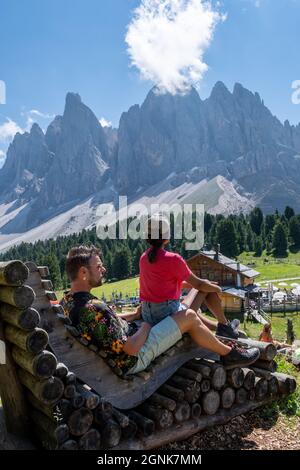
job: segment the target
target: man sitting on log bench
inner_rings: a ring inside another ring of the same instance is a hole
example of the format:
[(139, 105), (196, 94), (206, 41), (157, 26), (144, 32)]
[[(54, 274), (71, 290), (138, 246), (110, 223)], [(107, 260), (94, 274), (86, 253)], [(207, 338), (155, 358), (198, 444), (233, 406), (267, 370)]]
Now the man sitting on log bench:
[(90, 293), (91, 289), (101, 285), (103, 276), (106, 271), (102, 263), (100, 252), (96, 247), (73, 247), (68, 254), (66, 264), (66, 271), (71, 283), (71, 289), (62, 299), (61, 304), (72, 323), (86, 340), (95, 344), (105, 351), (108, 365), (114, 364), (123, 375), (137, 373), (147, 368), (152, 361), (179, 341), (184, 333), (188, 333), (196, 344), (220, 355), (222, 363), (228, 368), (250, 365), (260, 357), (258, 348), (241, 349), (234, 344), (224, 344), (216, 338), (203, 322), (197, 313), (191, 308), (179, 311), (161, 321), (153, 327), (144, 321), (139, 328), (133, 321), (140, 318), (140, 308), (135, 313), (126, 315), (126, 320), (116, 313), (104, 303)]

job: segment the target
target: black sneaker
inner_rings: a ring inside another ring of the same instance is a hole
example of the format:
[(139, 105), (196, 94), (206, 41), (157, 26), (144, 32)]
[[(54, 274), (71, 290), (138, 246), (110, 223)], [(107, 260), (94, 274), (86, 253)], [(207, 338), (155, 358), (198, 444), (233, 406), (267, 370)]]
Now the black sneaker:
[(230, 324), (234, 331), (235, 332), (238, 334), (238, 338), (243, 338), (247, 339), (248, 337), (248, 336), (244, 331), (239, 329), (240, 324), (240, 320), (236, 319), (232, 319), (234, 320), (230, 321)]
[(226, 369), (231, 369), (235, 367), (242, 367), (247, 366), (255, 362), (260, 356), (260, 352), (258, 348), (253, 347), (246, 349), (242, 348), (235, 344), (231, 343), (229, 344), (232, 348), (229, 354), (221, 357), (221, 361)]
[(246, 339), (248, 338), (248, 335), (243, 331), (242, 330), (238, 330), (238, 334), (239, 338)]
[(238, 330), (238, 328), (240, 325), (240, 320), (236, 319), (234, 319), (230, 321), (230, 324), (233, 329), (234, 330)]
[(233, 339), (237, 339), (239, 336), (238, 332), (237, 331), (233, 329), (232, 325), (228, 322), (229, 323), (225, 324), (218, 323), (216, 331), (216, 335), (219, 336), (220, 336)]

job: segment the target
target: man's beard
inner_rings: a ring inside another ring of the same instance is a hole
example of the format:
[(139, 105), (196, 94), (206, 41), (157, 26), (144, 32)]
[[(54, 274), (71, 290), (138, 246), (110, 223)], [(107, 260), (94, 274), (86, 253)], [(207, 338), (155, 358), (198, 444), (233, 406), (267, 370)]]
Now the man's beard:
[(103, 281), (102, 276), (100, 279), (96, 280), (97, 279), (92, 279), (90, 280), (91, 288), (101, 287), (99, 286), (101, 286)]

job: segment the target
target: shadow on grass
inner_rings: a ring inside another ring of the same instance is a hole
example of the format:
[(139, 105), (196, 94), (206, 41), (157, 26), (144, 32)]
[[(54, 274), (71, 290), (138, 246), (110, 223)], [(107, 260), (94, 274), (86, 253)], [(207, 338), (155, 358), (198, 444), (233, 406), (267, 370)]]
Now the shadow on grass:
[(295, 254), (299, 253), (300, 249), (299, 247), (295, 246), (290, 246), (289, 249), (290, 252), (294, 254)]

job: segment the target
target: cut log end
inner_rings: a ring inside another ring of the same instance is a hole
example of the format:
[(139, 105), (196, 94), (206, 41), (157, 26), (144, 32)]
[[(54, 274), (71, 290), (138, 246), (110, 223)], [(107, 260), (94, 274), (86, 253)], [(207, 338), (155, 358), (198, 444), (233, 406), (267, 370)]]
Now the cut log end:
[(86, 408), (81, 408), (79, 409), (74, 411), (71, 415), (68, 420), (68, 424), (71, 434), (75, 436), (81, 436), (85, 434), (90, 428), (92, 424), (93, 420), (93, 415), (91, 411)]
[(23, 262), (16, 260), (17, 261), (0, 262), (0, 284), (11, 286), (19, 286), (23, 285), (26, 281), (28, 277), (29, 273), (29, 269), (27, 267)]

